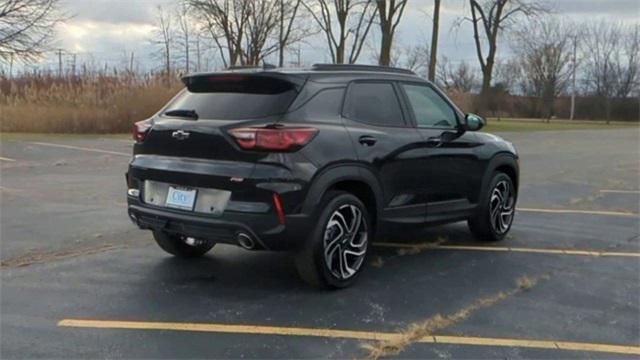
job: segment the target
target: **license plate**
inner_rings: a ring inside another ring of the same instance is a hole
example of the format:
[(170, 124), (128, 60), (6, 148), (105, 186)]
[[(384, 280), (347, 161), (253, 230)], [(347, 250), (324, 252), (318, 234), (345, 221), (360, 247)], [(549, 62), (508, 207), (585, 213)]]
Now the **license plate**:
[(196, 189), (178, 188), (170, 186), (168, 192), (166, 200), (166, 206), (171, 207), (188, 210), (193, 210), (197, 193)]

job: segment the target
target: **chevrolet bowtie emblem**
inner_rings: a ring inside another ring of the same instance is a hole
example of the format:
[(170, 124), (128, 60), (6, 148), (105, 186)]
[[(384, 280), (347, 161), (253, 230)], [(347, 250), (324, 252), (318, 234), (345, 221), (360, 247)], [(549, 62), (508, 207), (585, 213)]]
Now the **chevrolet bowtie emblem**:
[(184, 140), (188, 138), (190, 134), (191, 133), (181, 130), (177, 130), (172, 133), (172, 137), (178, 140)]

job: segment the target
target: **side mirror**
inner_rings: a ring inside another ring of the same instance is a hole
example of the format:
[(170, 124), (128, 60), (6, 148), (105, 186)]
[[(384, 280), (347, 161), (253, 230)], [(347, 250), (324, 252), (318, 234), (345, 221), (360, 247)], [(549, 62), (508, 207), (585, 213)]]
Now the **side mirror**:
[(478, 115), (470, 113), (465, 116), (465, 121), (464, 125), (466, 130), (469, 131), (477, 131), (483, 128), (486, 124), (486, 120), (482, 117)]

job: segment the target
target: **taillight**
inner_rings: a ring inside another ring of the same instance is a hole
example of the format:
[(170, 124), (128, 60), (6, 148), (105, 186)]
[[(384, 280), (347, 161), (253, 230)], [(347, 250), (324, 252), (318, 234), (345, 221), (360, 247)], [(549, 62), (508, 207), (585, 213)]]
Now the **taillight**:
[(251, 150), (296, 151), (308, 143), (314, 138), (318, 131), (316, 128), (266, 128), (249, 127), (245, 128), (233, 129), (229, 131), (241, 148)]
[(139, 121), (133, 124), (133, 139), (138, 142), (142, 142), (145, 138), (149, 132), (152, 126), (152, 124), (151, 120), (142, 120), (144, 121)]

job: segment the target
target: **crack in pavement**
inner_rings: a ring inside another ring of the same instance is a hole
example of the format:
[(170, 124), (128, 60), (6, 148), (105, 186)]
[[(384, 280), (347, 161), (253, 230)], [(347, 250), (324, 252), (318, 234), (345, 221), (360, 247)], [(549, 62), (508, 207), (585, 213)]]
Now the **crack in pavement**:
[(439, 330), (446, 328), (466, 319), (478, 310), (490, 307), (514, 295), (527, 291), (536, 285), (541, 280), (551, 278), (547, 273), (536, 277), (522, 276), (516, 280), (516, 287), (507, 291), (502, 291), (492, 295), (478, 299), (472, 303), (452, 314), (445, 315), (437, 314), (424, 321), (409, 325), (406, 329), (399, 332), (399, 336), (393, 339), (376, 343), (366, 343), (361, 346), (368, 352), (367, 358), (376, 360), (382, 357), (394, 356), (399, 354), (404, 351), (407, 347), (415, 343)]
[(0, 261), (0, 270), (11, 268), (25, 267), (30, 265), (46, 263), (73, 258), (85, 255), (90, 255), (115, 250), (128, 248), (132, 244), (102, 244), (104, 245), (97, 246), (69, 249), (50, 251), (34, 251), (21, 255)]

